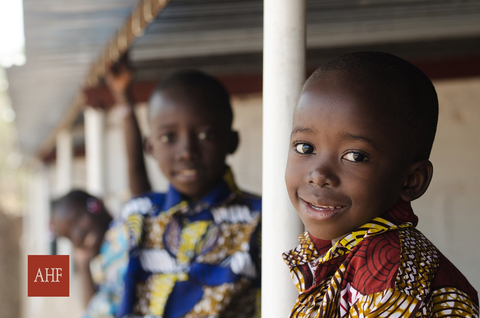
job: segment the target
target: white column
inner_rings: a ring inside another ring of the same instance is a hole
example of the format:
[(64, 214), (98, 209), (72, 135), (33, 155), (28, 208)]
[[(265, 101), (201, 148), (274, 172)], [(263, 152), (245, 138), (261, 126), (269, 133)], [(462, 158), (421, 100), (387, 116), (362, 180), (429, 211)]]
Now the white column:
[(47, 173), (47, 168), (43, 162), (38, 162), (31, 167), (29, 175), (30, 181), (28, 187), (27, 205), (23, 222), (23, 230), (22, 241), (24, 252), (24, 272), (25, 291), (22, 303), (22, 313), (23, 317), (34, 317), (41, 310), (44, 300), (40, 297), (27, 297), (27, 277), (28, 255), (50, 255), (50, 249), (49, 216), (50, 210), (49, 185)]
[(44, 163), (39, 163), (37, 167), (34, 169), (31, 192), (29, 199), (28, 221), (28, 242), (27, 253), (42, 255), (46, 255), (50, 254), (50, 229), (49, 231), (50, 201), (48, 174), (47, 168)]
[(264, 0), (263, 96), (263, 179), (262, 248), (262, 317), (288, 317), (298, 293), (292, 282), (288, 269), (282, 258), (282, 253), (298, 245), (297, 237), (303, 230), (303, 225), (292, 206), (287, 195), (284, 177), (292, 122), (293, 111), (305, 79), (305, 20), (306, 0)]
[[(69, 129), (63, 129), (57, 134), (56, 143), (56, 188), (55, 186), (56, 198), (66, 194), (71, 190), (72, 186), (73, 151), (72, 135)], [(58, 237), (56, 241), (57, 243), (57, 255), (72, 255), (73, 248), (71, 242), (66, 238), (62, 237)]]
[(86, 163), (86, 175), (87, 191), (93, 195), (102, 197), (104, 193), (104, 137), (105, 115), (103, 110), (87, 107), (84, 112), (85, 126), (85, 141)]
[(63, 195), (70, 191), (72, 186), (72, 177), (73, 155), (73, 151), (72, 134), (68, 129), (64, 129), (57, 134), (56, 145), (56, 195)]

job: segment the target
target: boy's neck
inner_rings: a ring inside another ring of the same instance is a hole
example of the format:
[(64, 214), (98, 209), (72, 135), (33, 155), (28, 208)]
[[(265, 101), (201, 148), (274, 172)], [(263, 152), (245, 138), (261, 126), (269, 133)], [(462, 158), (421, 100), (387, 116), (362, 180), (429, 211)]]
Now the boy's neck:
[(185, 194), (180, 192), (177, 190), (180, 194), (188, 203), (195, 204), (202, 200), (204, 198), (208, 196), (217, 187), (220, 182), (226, 182), (225, 180), (225, 176), (230, 170), (229, 166), (225, 165), (222, 174), (212, 183), (210, 187), (208, 187), (208, 190), (194, 196), (189, 196)]
[(347, 235), (344, 235), (338, 238), (332, 239), (332, 246), (333, 246), (339, 241), (345, 237)]

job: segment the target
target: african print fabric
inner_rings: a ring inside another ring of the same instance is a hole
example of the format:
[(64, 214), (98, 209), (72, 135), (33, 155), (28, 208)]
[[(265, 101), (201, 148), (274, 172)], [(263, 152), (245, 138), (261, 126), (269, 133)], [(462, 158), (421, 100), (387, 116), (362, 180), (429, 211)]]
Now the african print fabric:
[(299, 237), (300, 246), (282, 255), (289, 268), (294, 282), (300, 294), (296, 301), (290, 317), (462, 317), (478, 317), (478, 294), (466, 279), (438, 250), (432, 243), (415, 228), (418, 221), (409, 203), (400, 201), (396, 206), (344, 237), (332, 246), (332, 242), (316, 239), (306, 232)]
[(99, 288), (90, 301), (85, 312), (82, 316), (84, 318), (112, 318), (114, 317), (124, 292), (124, 276), (127, 268), (128, 260), (128, 231), (123, 222), (113, 221), (105, 234), (103, 242), (99, 254), (90, 262), (91, 273), (94, 282)]
[(167, 193), (150, 193), (132, 200), (126, 205), (123, 214), (130, 232), (130, 258), (125, 283), (125, 294), (117, 317), (156, 317), (171, 318), (184, 317), (188, 318), (203, 317), (255, 317), (260, 291), (260, 224), (261, 200), (257, 197), (241, 192), (236, 186), (230, 169), (228, 168), (222, 180), (217, 183), (207, 195), (195, 203), (188, 203), (178, 191), (171, 187)]

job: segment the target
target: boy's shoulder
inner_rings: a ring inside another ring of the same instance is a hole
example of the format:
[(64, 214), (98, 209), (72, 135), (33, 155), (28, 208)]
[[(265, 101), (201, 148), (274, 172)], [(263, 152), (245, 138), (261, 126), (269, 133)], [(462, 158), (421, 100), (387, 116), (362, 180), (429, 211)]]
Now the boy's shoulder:
[(257, 211), (260, 212), (262, 208), (262, 200), (260, 196), (248, 192), (242, 191), (241, 190), (241, 194), (237, 197), (237, 200), (241, 203), (248, 205), (253, 211)]
[(363, 294), (371, 294), (391, 288), (416, 298), (425, 299), (443, 289), (456, 290), (461, 294), (467, 295), (478, 305), (478, 296), (476, 291), (458, 269), (440, 252), (436, 246), (414, 227), (405, 227), (394, 231), (390, 231), (364, 239), (359, 245), (356, 253), (352, 253), (347, 266), (347, 277), (349, 273), (352, 280), (352, 286)]
[(373, 294), (391, 288), (404, 291), (412, 291), (422, 293), (422, 289), (428, 289), (440, 266), (440, 252), (421, 232), (414, 227), (404, 227), (365, 237), (347, 257), (344, 263), (347, 267), (347, 276), (351, 277), (353, 286), (363, 294)]
[(166, 197), (166, 193), (154, 192), (148, 192), (131, 199), (124, 205), (121, 216), (123, 220), (126, 220), (130, 215), (135, 213), (145, 215), (150, 213), (155, 206), (161, 206), (164, 204)]

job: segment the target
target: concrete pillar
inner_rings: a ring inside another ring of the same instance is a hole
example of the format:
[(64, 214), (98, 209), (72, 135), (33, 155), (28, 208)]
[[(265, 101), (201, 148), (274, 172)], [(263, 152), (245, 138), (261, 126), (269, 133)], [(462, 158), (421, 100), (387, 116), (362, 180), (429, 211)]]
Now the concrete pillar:
[(70, 191), (72, 187), (72, 177), (73, 155), (73, 148), (72, 135), (68, 128), (60, 131), (57, 135), (56, 144), (56, 187), (55, 191), (58, 196), (63, 195)]
[[(57, 134), (56, 145), (56, 186), (55, 188), (56, 198), (64, 195), (70, 191), (72, 187), (72, 178), (73, 156), (73, 146), (72, 135), (69, 129), (64, 129)], [(72, 255), (73, 248), (71, 243), (67, 238), (61, 237), (56, 238), (57, 246), (57, 255)]]
[(50, 222), (49, 218), (50, 214), (50, 197), (47, 167), (43, 163), (39, 163), (34, 169), (33, 178), (31, 185), (31, 193), (29, 197), (28, 225), (26, 230), (28, 231), (28, 243), (27, 251), (31, 254), (46, 255), (50, 254)]
[(105, 185), (104, 180), (104, 137), (105, 115), (103, 110), (87, 107), (84, 112), (85, 126), (85, 141), (86, 163), (86, 184), (87, 182), (86, 190), (93, 195), (101, 197), (104, 195), (104, 189)]
[(305, 20), (306, 0), (264, 0), (263, 96), (263, 175), (262, 250), (262, 317), (288, 317), (298, 293), (292, 282), (288, 269), (282, 258), (282, 253), (298, 245), (297, 237), (303, 230), (303, 225), (292, 206), (287, 195), (284, 177), (292, 123), (293, 111), (305, 79)]

